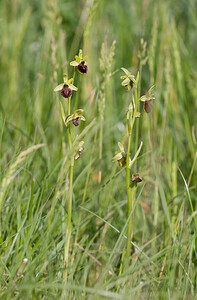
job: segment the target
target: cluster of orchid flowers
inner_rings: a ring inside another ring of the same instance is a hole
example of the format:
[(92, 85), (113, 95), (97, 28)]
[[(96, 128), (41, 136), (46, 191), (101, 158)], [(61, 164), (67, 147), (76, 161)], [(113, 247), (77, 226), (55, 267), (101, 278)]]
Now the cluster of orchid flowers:
[[(71, 83), (73, 83), (73, 78), (67, 80), (67, 76), (65, 73), (63, 77), (64, 82), (58, 85), (54, 90), (55, 92), (60, 91), (62, 96), (65, 98), (70, 98), (73, 90), (76, 91), (79, 89)], [(83, 74), (87, 73), (88, 69), (86, 62), (87, 56), (82, 57), (82, 51), (80, 48), (79, 55), (80, 56), (75, 56), (75, 60), (71, 62), (70, 63), (71, 66), (77, 67), (77, 70), (82, 74)]]
[[(146, 94), (140, 97), (137, 101), (138, 102), (140, 101), (144, 103), (144, 110), (146, 113), (150, 113), (152, 109), (152, 102), (155, 98), (153, 91), (153, 90), (155, 86), (153, 85), (147, 92)], [(129, 91), (137, 84), (138, 79), (135, 79), (135, 76), (130, 73), (127, 69), (122, 67), (121, 69), (126, 74), (120, 77), (123, 80), (121, 84), (123, 86)], [(120, 151), (116, 152), (116, 155), (112, 158), (112, 162), (118, 161), (120, 167), (124, 167), (126, 164), (126, 160), (127, 154), (124, 149), (123, 145), (119, 142), (118, 143), (118, 144)], [(131, 186), (133, 185), (137, 186), (136, 185), (143, 180), (139, 175), (140, 174), (133, 174), (131, 181)], [(132, 104), (130, 104), (127, 114), (127, 119), (129, 119), (129, 115), (131, 112), (134, 113), (134, 109)], [(135, 118), (137, 118), (141, 117), (141, 113), (140, 112), (136, 112), (135, 114)], [(131, 160), (129, 157), (129, 168), (131, 168)], [(137, 104), (138, 103), (134, 104), (137, 105)]]
[[(144, 109), (146, 113), (150, 113), (152, 109), (152, 100), (156, 99), (155, 98), (154, 93), (153, 95), (153, 90), (155, 86), (154, 84), (147, 92), (146, 94), (140, 97), (139, 101), (145, 102), (144, 103)], [(124, 71), (125, 75), (124, 75), (119, 78), (123, 79), (122, 83), (120, 84), (123, 86), (128, 90), (130, 91), (133, 87), (136, 82), (135, 76), (130, 73), (127, 69), (123, 68), (120, 68)]]
[[(67, 74), (64, 74), (63, 77), (63, 83), (62, 83), (55, 87), (54, 91), (56, 92), (60, 91), (61, 95), (65, 98), (69, 99), (72, 95), (72, 91), (78, 91), (78, 89), (73, 83), (74, 79), (72, 78), (68, 79)], [(82, 74), (86, 74), (88, 70), (88, 68), (86, 62), (87, 56), (83, 57), (81, 48), (79, 51), (79, 55), (77, 56), (76, 54), (75, 59), (75, 60), (70, 62), (70, 65), (76, 68), (77, 68), (78, 72)], [(63, 114), (63, 119), (66, 126), (68, 127), (69, 122), (73, 121), (72, 122), (74, 126), (78, 126), (79, 124), (79, 120), (84, 121), (86, 120), (84, 116), (81, 114), (85, 111), (82, 109), (76, 109), (73, 114), (70, 114), (66, 117), (64, 117), (64, 111)], [(81, 153), (83, 149), (80, 144), (80, 147), (77, 153), (74, 158), (77, 159), (81, 156)], [(85, 142), (80, 142), (83, 143)]]

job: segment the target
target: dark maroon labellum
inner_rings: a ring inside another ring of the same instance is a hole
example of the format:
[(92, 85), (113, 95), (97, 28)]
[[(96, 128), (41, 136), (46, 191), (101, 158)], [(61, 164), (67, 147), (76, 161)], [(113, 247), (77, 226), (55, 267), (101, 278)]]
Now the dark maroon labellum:
[(152, 109), (152, 100), (147, 100), (149, 101), (145, 101), (144, 104), (144, 109), (146, 113), (150, 113)]
[(130, 83), (130, 87), (133, 88), (134, 83), (131, 79)]
[(132, 80), (131, 80), (129, 84), (125, 86), (125, 87), (128, 91), (132, 89), (134, 84)]
[(79, 62), (79, 66), (78, 64), (77, 68), (79, 72), (85, 74), (83, 73), (87, 73), (88, 69), (87, 64), (86, 66), (84, 61), (83, 60), (80, 64)]
[(72, 123), (76, 126), (80, 125), (79, 124), (79, 117), (76, 117), (76, 118), (72, 120)]
[(72, 94), (72, 90), (68, 87), (63, 87), (61, 91), (61, 95), (66, 98), (69, 98)]

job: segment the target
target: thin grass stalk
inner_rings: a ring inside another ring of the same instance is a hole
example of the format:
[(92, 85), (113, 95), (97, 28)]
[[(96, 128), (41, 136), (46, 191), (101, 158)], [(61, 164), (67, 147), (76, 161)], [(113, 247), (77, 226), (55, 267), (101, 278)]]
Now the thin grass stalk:
[[(83, 207), (83, 205), (84, 205), (87, 192), (87, 191), (89, 180), (90, 175), (91, 171), (91, 165), (90, 165), (87, 175), (85, 185), (82, 199), (81, 203), (81, 207)], [(78, 244), (77, 243), (80, 229), (81, 220), (82, 216), (82, 211), (80, 207), (80, 211), (78, 225), (77, 232), (76, 232), (74, 245)], [(74, 248), (71, 261), (71, 265), (73, 265), (74, 260), (75, 256), (76, 248), (75, 246)]]

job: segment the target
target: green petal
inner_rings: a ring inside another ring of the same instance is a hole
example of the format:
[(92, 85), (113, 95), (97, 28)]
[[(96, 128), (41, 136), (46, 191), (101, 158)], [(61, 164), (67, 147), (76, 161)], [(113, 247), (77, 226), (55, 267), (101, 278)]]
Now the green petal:
[(69, 88), (72, 90), (77, 91), (79, 89), (77, 87), (71, 84), (69, 84)]
[(64, 72), (63, 77), (64, 83), (66, 83), (67, 79), (67, 74), (65, 73)]
[(87, 121), (86, 120), (84, 116), (79, 116), (79, 119), (83, 121)]
[(130, 80), (131, 81), (135, 84), (136, 84), (136, 81), (134, 75), (128, 75), (128, 77)]
[(82, 109), (77, 109), (76, 111), (75, 109), (75, 114), (81, 114), (85, 111)]
[(125, 79), (129, 76), (126, 75), (124, 75), (119, 78), (121, 79)]
[(82, 61), (81, 60), (79, 56), (75, 56), (76, 61), (78, 62)]
[(72, 61), (71, 63), (70, 61), (70, 65), (75, 67), (76, 66), (80, 65), (78, 64), (80, 63), (76, 61)]
[(70, 121), (72, 121), (73, 118), (74, 120), (74, 115), (72, 114), (73, 115), (68, 115), (66, 118), (65, 123), (66, 127)]
[(122, 80), (124, 81), (120, 84), (123, 86), (125, 86), (129, 84), (130, 83), (130, 79), (128, 78), (124, 79), (126, 80)]
[(141, 101), (143, 102), (147, 101), (147, 96), (145, 95), (141, 97), (140, 100)]
[(114, 162), (120, 160), (123, 156), (121, 152), (120, 152), (114, 156), (111, 161)]
[(84, 56), (83, 58), (82, 56), (82, 60), (86, 60), (88, 56)]
[(53, 90), (56, 92), (62, 90), (62, 89), (64, 85), (64, 83), (59, 84), (61, 85), (55, 86), (57, 87)]
[(124, 152), (124, 148), (123, 145), (119, 142), (118, 141), (118, 145), (121, 152)]
[(126, 75), (130, 75), (131, 73), (125, 68), (123, 67), (121, 68)]
[(80, 49), (79, 52), (79, 58), (82, 59), (82, 49)]
[(73, 82), (73, 78), (72, 78), (68, 80), (65, 82), (69, 85)]

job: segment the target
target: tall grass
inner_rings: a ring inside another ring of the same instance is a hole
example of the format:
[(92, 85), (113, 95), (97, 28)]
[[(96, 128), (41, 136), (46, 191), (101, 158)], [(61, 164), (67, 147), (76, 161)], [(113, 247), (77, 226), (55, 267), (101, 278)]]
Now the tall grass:
[[(194, 299), (197, 292), (196, 264), (197, 260), (196, 243), (196, 186), (197, 134), (196, 128), (197, 94), (197, 57), (196, 52), (197, 0), (165, 1), (109, 1), (105, 0), (99, 1), (29, 1), (0, 1), (0, 82), (1, 86), (0, 101), (0, 187), (1, 208), (0, 265), (1, 299), (60, 299), (64, 290), (68, 299)], [(143, 147), (137, 160), (137, 170), (144, 179), (135, 196), (132, 247), (128, 268), (120, 272), (122, 252), (127, 242), (128, 213), (127, 208), (126, 170), (111, 162), (119, 140), (126, 148), (127, 136), (126, 112), (130, 102), (130, 96), (121, 85), (122, 65), (134, 74), (141, 68), (140, 93), (144, 95), (152, 84), (156, 84), (156, 97), (150, 115), (143, 114), (143, 121), (135, 125), (132, 137), (131, 157), (135, 156), (138, 141), (143, 141)], [(73, 200), (71, 245), (70, 256), (72, 260), (67, 283), (63, 285), (64, 250), (69, 190), (69, 170), (71, 154), (68, 147), (68, 142), (59, 111), (59, 97), (53, 91), (58, 82), (62, 82), (62, 72), (73, 73), (69, 64), (81, 47), (88, 56), (88, 73), (85, 79), (77, 77), (75, 82), (80, 92), (72, 97), (73, 110), (83, 106), (87, 123), (75, 131), (75, 136), (84, 137), (85, 148), (80, 159), (76, 162), (73, 183)], [(104, 76), (100, 67), (101, 49), (104, 42), (107, 55), (114, 40), (116, 44), (110, 67)], [(140, 64), (141, 37), (147, 42), (146, 53), (148, 60), (144, 66)], [(99, 111), (100, 95), (105, 92), (105, 111)], [(46, 146), (33, 151), (40, 143)]]

